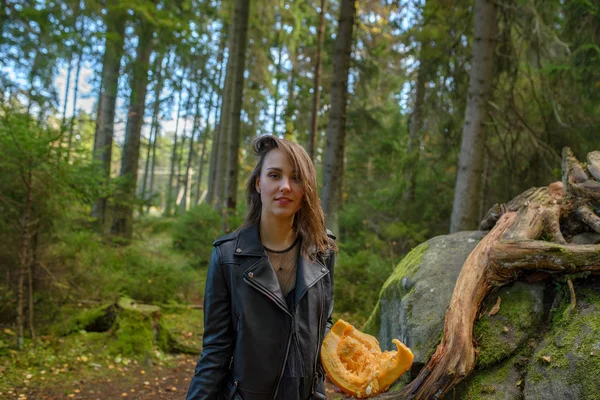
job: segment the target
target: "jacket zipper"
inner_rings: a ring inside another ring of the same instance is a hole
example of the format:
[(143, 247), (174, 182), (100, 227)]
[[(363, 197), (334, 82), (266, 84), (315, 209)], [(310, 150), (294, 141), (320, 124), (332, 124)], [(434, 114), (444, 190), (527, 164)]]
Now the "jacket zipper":
[(314, 364), (314, 368), (313, 370), (315, 375), (313, 381), (312, 389), (311, 391), (314, 396), (318, 383), (318, 373), (317, 369), (318, 361), (320, 355), (321, 341), (320, 336), (321, 338), (321, 330), (323, 311), (323, 285), (321, 281), (320, 300), (319, 317), (317, 343), (317, 350), (315, 355)]
[(284, 373), (286, 364), (287, 363), (287, 359), (289, 355), (289, 351), (291, 342), (291, 334), (292, 336), (291, 332), (288, 337), (285, 356), (283, 361), (278, 379), (276, 385), (274, 393), (272, 398), (273, 400), (276, 398), (279, 388), (280, 383)]

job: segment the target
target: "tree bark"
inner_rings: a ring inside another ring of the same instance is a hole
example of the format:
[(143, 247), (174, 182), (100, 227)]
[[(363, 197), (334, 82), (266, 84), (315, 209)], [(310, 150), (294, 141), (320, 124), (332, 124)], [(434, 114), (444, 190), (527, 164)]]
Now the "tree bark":
[(231, 118), (231, 113), (233, 92), (235, 76), (235, 66), (237, 50), (237, 44), (235, 32), (235, 18), (237, 14), (238, 4), (236, 0), (235, 7), (236, 12), (233, 13), (233, 19), (230, 27), (228, 49), (228, 58), (227, 63), (223, 98), (221, 111), (216, 156), (216, 169), (212, 202), (213, 206), (217, 209), (222, 209), (225, 197), (227, 168), (227, 157), (229, 149), (229, 137)]
[(224, 39), (225, 28), (222, 31), (219, 55), (217, 62), (219, 66), (219, 70), (217, 82), (218, 88), (218, 95), (217, 108), (215, 111), (215, 126), (213, 130), (210, 157), (208, 183), (207, 204), (214, 204), (214, 196), (216, 184), (216, 173), (218, 161), (217, 156), (220, 133), (220, 124), (219, 120), (221, 119), (224, 95), (224, 86), (222, 89), (221, 82), (225, 65), (223, 61), (224, 57), (226, 41)]
[(405, 168), (405, 179), (407, 187), (404, 197), (405, 202), (412, 204), (415, 202), (415, 197), (417, 181), (418, 162), (419, 162), (421, 136), (423, 121), (423, 107), (425, 96), (425, 92), (427, 61), (425, 57), (425, 44), (422, 44), (417, 78), (415, 85), (415, 100), (413, 106), (413, 110), (410, 121), (408, 156)]
[(344, 163), (346, 113), (348, 92), (347, 88), (350, 63), (350, 55), (353, 37), (353, 30), (356, 12), (354, 0), (342, 0), (340, 7), (340, 15), (338, 32), (334, 57), (334, 69), (331, 96), (331, 103), (330, 114), (327, 132), (327, 139), (323, 172), (323, 180), (322, 203), (326, 218), (327, 227), (333, 231), (339, 234), (338, 219), (338, 212), (341, 206), (340, 198), (343, 175), (343, 161)]
[(325, 28), (325, 17), (327, 2), (327, 0), (321, 0), (319, 23), (317, 33), (317, 37), (314, 74), (313, 85), (313, 89), (312, 110), (311, 117), (310, 134), (308, 150), (309, 155), (314, 162), (315, 156), (317, 144), (318, 114), (320, 107), (320, 91), (322, 67), (322, 55), (321, 53)]
[(236, 0), (235, 42), (236, 42), (234, 83), (232, 90), (232, 97), (229, 136), (229, 147), (227, 157), (227, 162), (228, 166), (227, 170), (225, 191), (226, 195), (226, 205), (227, 209), (235, 211), (237, 202), (237, 194), (239, 163), (240, 122), (243, 99), (244, 81), (244, 77), (247, 43), (248, 25), (250, 2), (249, 0)]
[[(109, 0), (107, 6), (107, 14), (105, 20), (107, 28), (105, 50), (102, 73), (102, 84), (98, 104), (98, 113), (94, 143), (94, 159), (102, 165), (103, 175), (107, 182), (110, 178), (115, 111), (117, 96), (120, 64), (123, 53), (125, 23), (125, 19), (116, 9), (118, 4), (118, 0)], [(97, 198), (92, 210), (92, 216), (98, 220), (103, 234), (108, 227), (107, 208), (107, 197)]]
[(112, 233), (129, 240), (133, 237), (133, 206), (136, 196), (137, 176), (139, 157), (141, 128), (142, 128), (145, 111), (145, 103), (148, 79), (149, 59), (152, 48), (152, 41), (153, 31), (151, 23), (141, 19), (139, 27), (139, 40), (134, 68), (132, 73), (130, 102), (126, 127), (126, 135), (120, 175), (126, 178), (123, 188), (122, 197), (115, 208), (115, 216), (112, 227)]
[(182, 94), (184, 89), (183, 85), (183, 81), (185, 76), (185, 70), (181, 77), (180, 82), (180, 89), (178, 97), (178, 102), (176, 118), (176, 126), (175, 128), (173, 146), (171, 156), (170, 171), (167, 188), (166, 202), (164, 212), (163, 214), (166, 216), (171, 216), (171, 212), (173, 201), (173, 182), (175, 171), (175, 166), (177, 158), (178, 132), (179, 125), (179, 121), (181, 116), (181, 112)]
[(24, 321), (25, 319), (23, 310), (24, 308), (24, 282), (30, 266), (31, 233), (30, 229), (32, 209), (32, 174), (31, 170), (32, 166), (28, 166), (28, 170), (23, 178), (26, 189), (25, 204), (21, 220), (22, 233), (21, 240), (21, 247), (19, 255), (20, 266), (18, 275), (17, 298), (17, 347), (22, 350), (24, 342)]
[(473, 56), (469, 81), (469, 87), (463, 132), (451, 219), (450, 232), (476, 229), (479, 210), (482, 181), (483, 159), (483, 152), (485, 141), (484, 123), (488, 115), (488, 101), (491, 95), (493, 75), (493, 64), (498, 28), (496, 4), (490, 0), (477, 0), (475, 6), (475, 24), (474, 33)]
[[(151, 159), (155, 153), (156, 145), (156, 141), (158, 134), (158, 129), (159, 125), (158, 121), (160, 110), (160, 96), (162, 91), (163, 83), (162, 68), (163, 58), (157, 55), (156, 62), (157, 63), (156, 70), (156, 84), (154, 97), (155, 97), (153, 106), (151, 128), (148, 143), (144, 173), (144, 177), (142, 181), (142, 186), (141, 197), (145, 202), (147, 199), (146, 191), (147, 187), (152, 185), (147, 182), (152, 180), (151, 165)], [(152, 194), (152, 187), (150, 190), (150, 197)], [(147, 208), (149, 210), (149, 204)], [(154, 160), (152, 160), (153, 165)]]
[[(473, 329), (482, 302), (492, 289), (516, 280), (523, 271), (542, 271), (549, 274), (590, 272), (600, 274), (600, 245), (580, 245), (568, 244), (566, 238), (586, 230), (581, 223), (591, 222), (591, 228), (600, 232), (600, 226), (595, 228), (594, 222), (600, 219), (593, 211), (591, 215), (583, 216), (579, 210), (586, 207), (597, 210), (600, 199), (600, 183), (587, 175), (568, 149), (563, 152), (563, 182), (555, 182), (546, 187), (529, 189), (504, 206), (493, 206), (481, 226), (493, 227), (471, 253), (465, 262), (458, 278), (446, 316), (442, 340), (435, 352), (414, 380), (400, 392), (381, 394), (378, 399), (439, 399), (472, 372), (476, 363), (478, 353), (474, 346)], [(540, 240), (541, 237), (551, 238), (552, 242)]]
[[(191, 183), (190, 178), (190, 172), (192, 164), (193, 157), (195, 153), (194, 145), (200, 117), (200, 95), (197, 95), (195, 103), (195, 111), (193, 125), (190, 138), (189, 144), (188, 155), (185, 170), (184, 182), (183, 189), (184, 190), (182, 200), (180, 204), (180, 209), (181, 213), (185, 213), (188, 208), (188, 204), (189, 204), (187, 199), (190, 193), (190, 187)], [(199, 80), (199, 82), (202, 82), (202, 76)]]

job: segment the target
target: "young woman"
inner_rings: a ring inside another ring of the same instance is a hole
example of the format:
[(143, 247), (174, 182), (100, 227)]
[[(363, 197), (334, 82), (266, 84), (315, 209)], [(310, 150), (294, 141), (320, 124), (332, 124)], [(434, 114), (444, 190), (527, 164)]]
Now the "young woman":
[(296, 143), (273, 136), (263, 136), (256, 139), (253, 148), (259, 159), (247, 183), (248, 214), (242, 228), (215, 241), (208, 271), (204, 302), (204, 325), (203, 348), (187, 396), (187, 400), (222, 399), (265, 400), (270, 399), (298, 400), (325, 399), (324, 375), (320, 360), (320, 348), (324, 337), (332, 326), (333, 292), (333, 270), (336, 248), (333, 234), (326, 231), (324, 215), (318, 198), (315, 168), (305, 150)]

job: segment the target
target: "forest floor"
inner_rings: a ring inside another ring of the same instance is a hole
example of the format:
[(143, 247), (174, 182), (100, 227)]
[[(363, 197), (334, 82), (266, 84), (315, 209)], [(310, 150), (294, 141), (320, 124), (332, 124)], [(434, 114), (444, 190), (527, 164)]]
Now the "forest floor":
[[(58, 385), (40, 388), (32, 388), (25, 386), (17, 387), (5, 393), (0, 393), (0, 398), (23, 400), (69, 400), (73, 399), (88, 400), (128, 399), (133, 400), (143, 400), (184, 399), (197, 361), (197, 356), (181, 355), (175, 357), (168, 365), (145, 368), (139, 365), (108, 372), (103, 375), (91, 378), (73, 377), (72, 381), (62, 383)], [(342, 395), (334, 393), (333, 386), (327, 385), (328, 399), (340, 399)]]

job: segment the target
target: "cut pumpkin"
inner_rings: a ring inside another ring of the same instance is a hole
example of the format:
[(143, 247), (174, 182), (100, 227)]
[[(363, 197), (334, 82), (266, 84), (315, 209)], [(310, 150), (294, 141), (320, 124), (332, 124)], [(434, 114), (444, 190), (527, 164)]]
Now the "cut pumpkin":
[(382, 352), (376, 338), (358, 330), (348, 323), (340, 319), (334, 325), (323, 341), (321, 352), (321, 359), (328, 378), (341, 390), (350, 395), (360, 398), (370, 397), (384, 392), (403, 374), (409, 369), (412, 364), (414, 356), (408, 347), (396, 339), (391, 340), (396, 346), (398, 350)]

